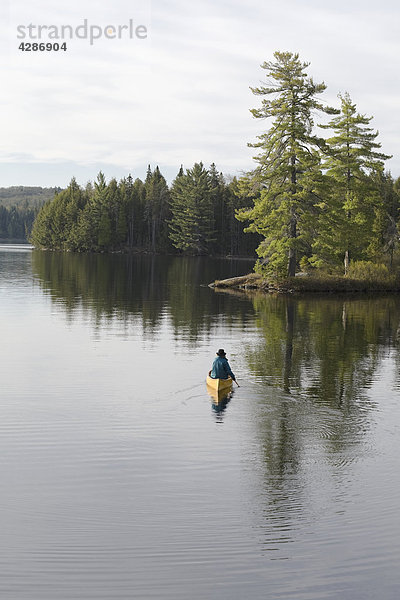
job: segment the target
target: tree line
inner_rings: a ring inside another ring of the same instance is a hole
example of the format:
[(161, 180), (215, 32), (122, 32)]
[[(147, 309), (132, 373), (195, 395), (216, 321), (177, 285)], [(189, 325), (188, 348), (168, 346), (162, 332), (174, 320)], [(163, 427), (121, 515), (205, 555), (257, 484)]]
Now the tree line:
[(182, 166), (170, 187), (158, 166), (153, 170), (149, 167), (144, 181), (138, 178), (134, 180), (131, 175), (118, 181), (114, 178), (107, 182), (103, 173), (99, 173), (94, 183), (89, 183), (82, 188), (73, 177), (68, 187), (44, 204), (35, 221), (29, 240), (38, 248), (80, 252), (103, 252), (127, 250), (164, 253), (177, 252), (198, 255), (254, 255), (261, 236), (244, 234), (244, 226), (236, 218), (236, 210), (244, 207), (247, 200), (241, 195), (239, 182), (235, 178), (228, 183), (213, 163), (207, 170), (202, 163), (197, 163), (185, 172)]
[(9, 187), (0, 187), (0, 205), (4, 206), (9, 208), (13, 206), (20, 208), (40, 208), (44, 203), (46, 201), (53, 198), (55, 193), (61, 191), (61, 187), (55, 187), (45, 188), (38, 186), (11, 186)]

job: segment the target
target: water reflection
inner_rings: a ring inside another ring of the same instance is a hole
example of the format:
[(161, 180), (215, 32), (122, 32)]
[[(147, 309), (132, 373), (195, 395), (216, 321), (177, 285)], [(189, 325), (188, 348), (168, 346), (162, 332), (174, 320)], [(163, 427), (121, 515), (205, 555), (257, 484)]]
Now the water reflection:
[(253, 421), (256, 451), (249, 459), (257, 468), (256, 492), (261, 499), (262, 515), (258, 515), (258, 522), (264, 520), (262, 527), (265, 550), (280, 548), (279, 558), (289, 557), (281, 546), (299, 539), (299, 530), (321, 517), (333, 498), (342, 511), (355, 463), (377, 454), (374, 432), (381, 408), (371, 389), (391, 354), (397, 355), (397, 332), (400, 321), (400, 306), (395, 296), (342, 298), (332, 297), (256, 297), (253, 301), (260, 336), (255, 344), (247, 345), (246, 359), (258, 389)]
[[(174, 257), (80, 255), (34, 252), (32, 256), (33, 270), (38, 281), (56, 303), (61, 303), (66, 313), (72, 318), (76, 309), (83, 308), (90, 316), (94, 325), (100, 327), (104, 320), (119, 320), (127, 325), (138, 320), (147, 339), (156, 339), (164, 318), (168, 317), (169, 327), (177, 345), (181, 340), (194, 353), (199, 336), (210, 334), (216, 324), (228, 327), (233, 323), (244, 330), (255, 318), (256, 332), (244, 349), (246, 365), (255, 381), (258, 435), (269, 477), (278, 478), (277, 488), (282, 485), (281, 474), (297, 474), (305, 443), (321, 446), (329, 459), (338, 464), (353, 459), (349, 447), (360, 442), (371, 427), (371, 410), (376, 405), (367, 393), (383, 361), (395, 344), (400, 322), (400, 308), (395, 296), (375, 297), (290, 297), (256, 296), (251, 302), (231, 294), (216, 294), (201, 286), (219, 276), (218, 269), (225, 275), (234, 274), (248, 266), (238, 263)], [(230, 398), (213, 399), (213, 409), (222, 415)], [(281, 390), (282, 394), (265, 398), (265, 385)]]
[(128, 326), (135, 317), (140, 321), (144, 335), (150, 338), (158, 333), (166, 315), (176, 342), (183, 340), (193, 343), (205, 332), (209, 331), (215, 322), (225, 322), (228, 327), (233, 322), (245, 323), (254, 313), (250, 302), (236, 302), (229, 298), (218, 297), (210, 292), (207, 284), (216, 278), (244, 273), (251, 268), (253, 261), (174, 257), (118, 255), (82, 255), (63, 253), (32, 252), (32, 268), (37, 281), (56, 303), (61, 303), (69, 319), (73, 319), (75, 312), (83, 309), (90, 316), (94, 327), (101, 327), (104, 322), (118, 320)]
[[(285, 469), (296, 470), (299, 461), (298, 448), (304, 445), (304, 436), (311, 436), (313, 444), (323, 446), (325, 452), (333, 454), (340, 463), (340, 453), (361, 440), (370, 427), (371, 411), (378, 405), (369, 393), (371, 385), (377, 378), (383, 362), (395, 346), (400, 317), (400, 307), (394, 296), (376, 298), (281, 298), (267, 297), (254, 299), (258, 326), (263, 335), (255, 347), (248, 347), (246, 355), (249, 366), (260, 382), (281, 389), (285, 394), (260, 414), (259, 429), (264, 439), (265, 458), (271, 472), (280, 473)], [(298, 439), (299, 430), (303, 436), (302, 440)]]
[(341, 298), (306, 296), (301, 298), (285, 297), (257, 297), (252, 300), (257, 316), (257, 325), (263, 336), (256, 349), (248, 348), (247, 358), (252, 370), (267, 383), (281, 387), (287, 393), (295, 393), (336, 408), (343, 407), (356, 400), (369, 386), (382, 360), (395, 345), (400, 318), (400, 306), (395, 296), (351, 298)]
[(40, 285), (58, 306), (62, 306), (70, 320), (83, 309), (95, 327), (101, 328), (104, 323), (118, 321), (128, 329), (131, 325), (139, 322), (147, 339), (156, 338), (166, 317), (176, 344), (181, 341), (195, 353), (197, 340), (204, 334), (211, 334), (216, 326), (246, 330), (255, 325), (253, 343), (244, 345), (246, 366), (261, 384), (277, 387), (289, 394), (342, 410), (342, 414), (353, 412), (357, 404), (364, 404), (366, 392), (383, 359), (395, 345), (400, 327), (400, 306), (395, 296), (345, 298), (306, 296), (301, 298), (269, 296), (255, 296), (252, 300), (232, 294), (212, 293), (206, 284), (214, 279), (245, 272), (251, 265), (242, 261), (215, 260), (198, 258), (104, 255), (85, 255), (32, 252), (33, 273)]
[(210, 398), (212, 405), (212, 409), (218, 418), (217, 419), (218, 422), (222, 422), (225, 410), (232, 397), (234, 392), (233, 389), (228, 390), (224, 390), (218, 391), (207, 385), (207, 392)]

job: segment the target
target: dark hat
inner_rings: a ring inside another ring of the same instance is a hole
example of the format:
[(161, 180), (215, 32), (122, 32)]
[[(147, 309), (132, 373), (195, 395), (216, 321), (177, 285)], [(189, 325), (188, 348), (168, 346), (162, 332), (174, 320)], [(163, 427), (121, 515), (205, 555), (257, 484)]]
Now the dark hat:
[(220, 356), (224, 357), (226, 354), (224, 350), (225, 349), (219, 349), (217, 353), (215, 353), (219, 356)]

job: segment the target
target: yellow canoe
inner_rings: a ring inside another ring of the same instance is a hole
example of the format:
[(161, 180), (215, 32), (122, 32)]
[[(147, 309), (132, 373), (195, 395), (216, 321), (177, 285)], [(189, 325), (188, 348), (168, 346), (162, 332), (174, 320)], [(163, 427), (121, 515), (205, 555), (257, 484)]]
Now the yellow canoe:
[(232, 388), (227, 388), (223, 390), (218, 391), (214, 388), (208, 385), (207, 386), (207, 392), (211, 399), (214, 406), (222, 406), (227, 403), (232, 393)]
[(233, 381), (230, 377), (227, 379), (214, 379), (209, 376), (211, 375), (208, 375), (206, 380), (207, 386), (218, 393), (221, 392), (229, 392), (232, 387), (232, 381)]

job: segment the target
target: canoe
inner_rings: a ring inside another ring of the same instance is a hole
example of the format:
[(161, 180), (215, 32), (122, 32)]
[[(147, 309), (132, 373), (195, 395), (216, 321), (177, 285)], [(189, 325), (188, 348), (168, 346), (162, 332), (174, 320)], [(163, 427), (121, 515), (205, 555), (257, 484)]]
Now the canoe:
[(207, 392), (211, 399), (214, 407), (222, 407), (226, 405), (230, 398), (232, 394), (232, 388), (227, 388), (223, 390), (218, 391), (214, 388), (208, 385), (207, 386)]
[(206, 381), (208, 387), (214, 390), (219, 393), (220, 392), (224, 391), (228, 392), (232, 387), (232, 381), (233, 381), (230, 377), (227, 379), (214, 379), (209, 376), (211, 375), (208, 375)]

